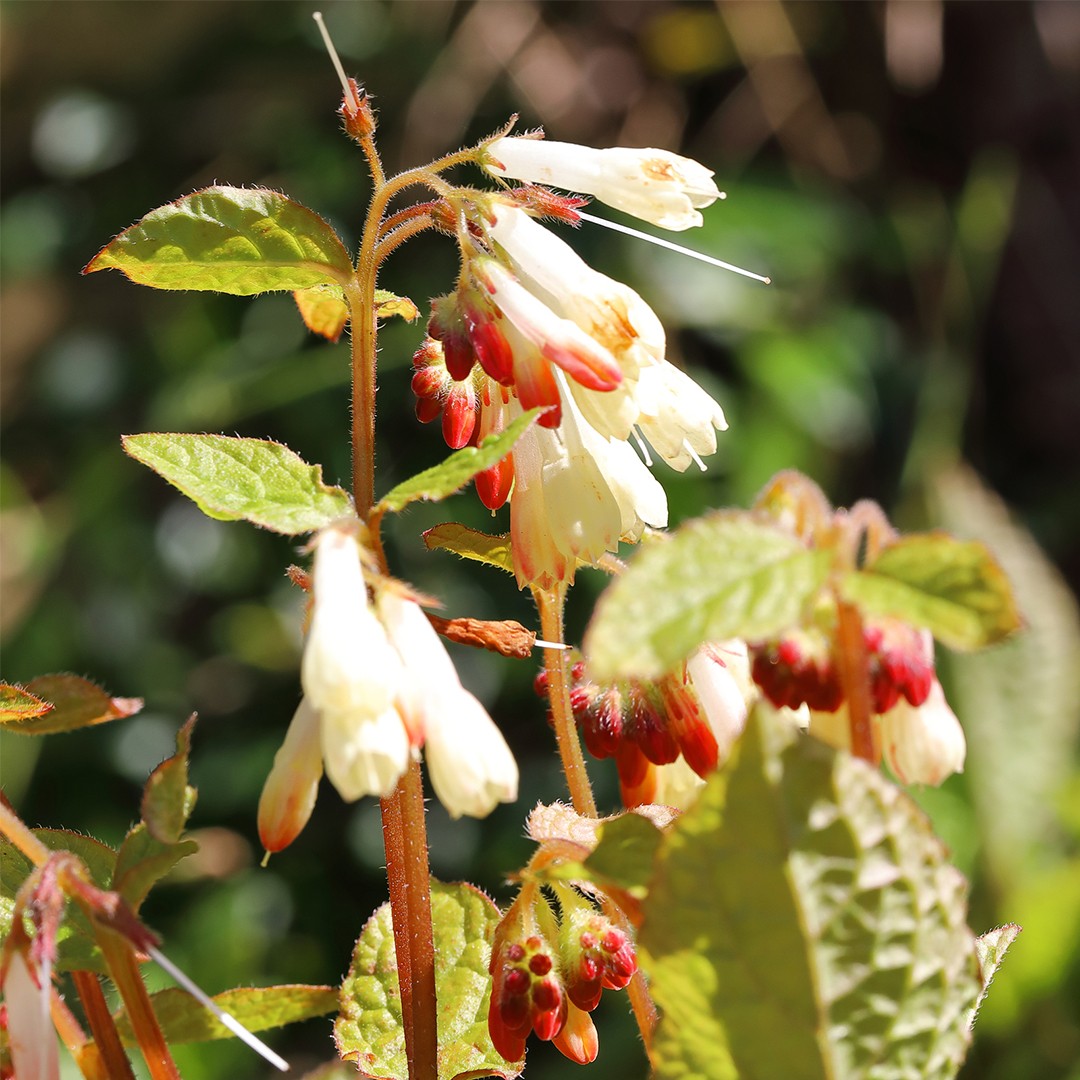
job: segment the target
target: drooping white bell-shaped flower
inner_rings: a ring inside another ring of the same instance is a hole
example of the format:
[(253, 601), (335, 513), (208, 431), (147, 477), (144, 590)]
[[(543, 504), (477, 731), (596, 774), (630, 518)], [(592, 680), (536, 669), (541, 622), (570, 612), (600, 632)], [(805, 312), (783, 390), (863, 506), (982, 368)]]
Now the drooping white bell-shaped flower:
[(667, 151), (651, 148), (616, 148), (599, 149), (573, 144), (522, 137), (503, 137), (488, 144), (485, 166), (492, 174), (596, 196), (597, 200), (664, 228), (679, 231), (703, 224), (699, 209), (710, 205), (722, 195), (713, 180), (713, 173), (698, 162)]

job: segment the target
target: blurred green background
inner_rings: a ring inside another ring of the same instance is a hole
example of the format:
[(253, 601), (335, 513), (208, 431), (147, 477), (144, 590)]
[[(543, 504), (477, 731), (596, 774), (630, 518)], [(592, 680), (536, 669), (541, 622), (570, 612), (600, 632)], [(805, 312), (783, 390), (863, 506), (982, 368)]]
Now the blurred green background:
[[(716, 505), (745, 504), (777, 468), (796, 467), (813, 475), (837, 504), (875, 497), (903, 528), (937, 525), (989, 540), (1015, 579), (1029, 631), (986, 656), (942, 659), (943, 679), (970, 738), (968, 770), (940, 790), (917, 793), (972, 881), (971, 924), (979, 931), (1009, 920), (1025, 926), (983, 1009), (967, 1079), (1080, 1078), (1080, 771), (1077, 766), (1080, 648), (1074, 594), (1080, 578), (1080, 8), (1077, 3), (478, 2), (366, 2), (321, 5), (346, 67), (377, 97), (383, 157), (391, 170), (419, 163), (498, 128), (512, 111), (558, 140), (677, 148), (709, 165), (728, 194), (687, 242), (773, 277), (768, 288), (588, 226), (570, 239), (595, 266), (638, 287), (667, 324), (671, 355), (722, 401), (731, 425), (706, 475), (665, 472), (674, 522)], [(367, 192), (361, 155), (338, 131), (338, 86), (304, 2), (22, 2), (0, 4), (2, 103), (2, 541), (4, 678), (71, 670), (147, 702), (138, 718), (42, 741), (0, 734), (3, 790), (29, 822), (83, 830), (115, 845), (133, 819), (146, 773), (170, 752), (179, 723), (198, 710), (192, 773), (201, 795), (192, 822), (203, 848), (143, 909), (173, 958), (211, 992), (242, 984), (338, 981), (361, 926), (386, 893), (376, 804), (344, 805), (327, 786), (301, 840), (260, 871), (253, 817), (259, 790), (298, 698), (299, 596), (282, 574), (298, 546), (282, 537), (210, 521), (119, 448), (121, 433), (183, 429), (276, 438), (347, 483), (347, 350), (306, 336), (287, 296), (238, 299), (142, 290), (114, 273), (80, 279), (78, 270), (116, 233), (153, 207), (215, 181), (276, 187), (314, 208), (355, 243)], [(529, 664), (458, 651), (463, 679), (489, 703), (523, 764), (521, 801), (482, 823), (452, 822), (432, 803), (433, 872), (446, 879), (468, 878), (505, 900), (504, 876), (527, 858), (522, 819), (534, 802), (565, 796)], [(510, 579), (423, 551), (420, 530), (452, 516), (491, 529), (470, 493), (445, 506), (416, 508), (389, 525), (391, 567), (458, 615), (536, 619)], [(444, 456), (438, 432), (415, 424), (407, 381), (420, 327), (389, 324), (381, 341), (379, 490)], [(449, 288), (456, 263), (449, 243), (424, 236), (392, 259), (381, 284), (424, 303)], [(614, 997), (601, 1006), (599, 1076), (645, 1075), (645, 1062), (622, 1002)], [(244, 1048), (224, 1043), (177, 1052), (188, 1080), (260, 1077), (270, 1072)], [(317, 1020), (271, 1037), (299, 1074), (332, 1056), (327, 1022)], [(548, 1046), (531, 1046), (528, 1074), (536, 1080), (573, 1068)], [(571, 628), (577, 633), (602, 582), (584, 573), (572, 601)], [(594, 770), (601, 802), (614, 809), (618, 789), (607, 762)]]

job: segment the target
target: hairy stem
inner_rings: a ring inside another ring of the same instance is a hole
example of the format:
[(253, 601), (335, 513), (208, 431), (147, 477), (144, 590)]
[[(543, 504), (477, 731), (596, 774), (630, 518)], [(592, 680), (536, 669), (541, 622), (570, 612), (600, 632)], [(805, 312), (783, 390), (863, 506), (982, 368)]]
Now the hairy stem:
[(121, 1042), (117, 1028), (107, 1004), (97, 975), (89, 971), (73, 971), (72, 977), (94, 1040), (98, 1060), (93, 1064), (101, 1067), (88, 1069), (80, 1059), (80, 1066), (85, 1076), (101, 1077), (105, 1080), (135, 1080), (132, 1068)]
[(106, 927), (97, 924), (95, 936), (108, 966), (110, 975), (119, 991), (152, 1080), (182, 1080), (159, 1025), (137, 963), (133, 947), (127, 940)]
[(863, 634), (862, 620), (857, 607), (841, 601), (838, 605), (837, 643), (838, 647), (837, 663), (842, 688), (849, 712), (852, 752), (855, 756), (876, 764), (880, 759), (874, 736), (869, 671), (869, 660)]
[[(576, 812), (587, 817), (597, 817), (597, 811), (572, 711), (570, 699), (570, 683), (566, 649), (548, 649), (545, 660), (548, 680), (548, 692), (557, 744), (573, 806)], [(540, 613), (542, 638), (555, 643), (563, 643), (563, 613), (566, 592), (565, 587), (561, 587), (554, 593), (536, 589), (534, 594)]]
[(14, 846), (36, 866), (44, 866), (52, 853), (34, 834), (30, 828), (26, 826), (6, 801), (0, 798), (0, 832), (10, 840)]
[[(410, 1080), (437, 1080), (437, 1015), (427, 842), (422, 783), (418, 762), (412, 761), (393, 794), (381, 802), (388, 883)], [(365, 148), (375, 187), (365, 223), (358, 260), (356, 280), (345, 290), (352, 321), (352, 438), (353, 494), (357, 515), (366, 522), (374, 504), (375, 390), (377, 354), (377, 328), (374, 297), (382, 254), (377, 249), (384, 209), (401, 178), (385, 183), (373, 142)]]
[(412, 761), (394, 793), (381, 803), (388, 879), (406, 1048), (410, 1080), (437, 1080), (437, 1040), (434, 945), (432, 932), (429, 867), (422, 784), (418, 762)]

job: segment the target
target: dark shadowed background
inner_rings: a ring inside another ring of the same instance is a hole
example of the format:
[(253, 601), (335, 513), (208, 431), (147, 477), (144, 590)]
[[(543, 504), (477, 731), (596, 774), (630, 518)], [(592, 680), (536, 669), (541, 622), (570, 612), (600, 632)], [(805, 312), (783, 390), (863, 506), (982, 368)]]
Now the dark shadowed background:
[[(706, 162), (729, 195), (685, 241), (774, 278), (769, 288), (586, 225), (571, 241), (597, 268), (633, 283), (666, 321), (671, 353), (722, 401), (731, 424), (706, 475), (662, 472), (675, 522), (712, 506), (745, 504), (777, 468), (806, 470), (839, 505), (874, 497), (906, 529), (938, 525), (989, 541), (1013, 573), (1030, 630), (1023, 641), (942, 667), (971, 746), (967, 773), (918, 796), (972, 881), (972, 925), (979, 931), (1009, 920), (1026, 927), (994, 984), (964, 1077), (1009, 1080), (1080, 1078), (1080, 778), (1077, 755), (1079, 640), (1073, 594), (1080, 577), (1080, 5), (1071, 2), (965, 3), (387, 2), (322, 4), (344, 64), (377, 98), (382, 154), (390, 170), (419, 163), (498, 128), (512, 111), (562, 141), (669, 147)], [(102, 244), (153, 207), (213, 182), (276, 187), (314, 208), (354, 244), (368, 191), (361, 154), (338, 131), (339, 87), (303, 2), (23, 2), (0, 4), (2, 101), (3, 672), (10, 682), (70, 670), (148, 702), (138, 718), (49, 740), (1, 737), (3, 790), (30, 822), (78, 829), (115, 844), (136, 815), (140, 786), (194, 709), (193, 779), (201, 793), (192, 823), (203, 848), (144, 909), (171, 956), (210, 992), (241, 984), (338, 981), (361, 926), (386, 893), (376, 804), (344, 805), (327, 785), (306, 833), (261, 870), (253, 819), (259, 790), (298, 698), (299, 596), (283, 575), (298, 546), (285, 538), (211, 521), (120, 450), (119, 435), (149, 430), (208, 431), (278, 439), (347, 484), (347, 348), (307, 336), (287, 295), (248, 299), (144, 291), (116, 274), (78, 275)], [(530, 687), (536, 665), (457, 652), (464, 680), (488, 702), (522, 761), (522, 799), (483, 822), (452, 822), (432, 804), (433, 872), (446, 879), (468, 878), (505, 900), (504, 876), (527, 858), (522, 818), (535, 801), (565, 797), (542, 710)], [(392, 570), (443, 600), (448, 614), (536, 620), (510, 579), (424, 552), (419, 531), (448, 517), (495, 529), (469, 492), (442, 506), (417, 508), (390, 524)], [(415, 423), (407, 381), (421, 327), (389, 324), (381, 341), (379, 491), (444, 456), (440, 435)], [(435, 236), (419, 238), (390, 262), (381, 283), (421, 304), (452, 285), (454, 250)], [(620, 1000), (601, 1006), (599, 1076), (645, 1076), (645, 1062)], [(268, 1070), (241, 1046), (215, 1043), (179, 1056), (188, 1080), (265, 1076)], [(327, 1022), (318, 1020), (273, 1038), (298, 1074), (332, 1055)], [(532, 1080), (573, 1069), (546, 1045), (529, 1050)], [(577, 634), (603, 581), (583, 573), (570, 617)], [(594, 769), (601, 801), (615, 807), (615, 778), (605, 762)]]

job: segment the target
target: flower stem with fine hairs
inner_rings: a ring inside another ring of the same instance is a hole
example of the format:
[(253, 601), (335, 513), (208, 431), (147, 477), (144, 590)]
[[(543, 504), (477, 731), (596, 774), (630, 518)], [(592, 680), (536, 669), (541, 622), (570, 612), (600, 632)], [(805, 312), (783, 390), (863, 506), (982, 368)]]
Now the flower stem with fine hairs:
[[(412, 760), (393, 793), (381, 802), (388, 883), (410, 1080), (437, 1080), (437, 1013), (427, 840), (420, 764)], [(351, 318), (353, 495), (356, 513), (363, 522), (367, 520), (374, 502), (375, 389), (377, 350), (377, 328), (374, 297), (381, 254), (377, 249), (380, 223), (394, 182), (384, 183), (382, 170), (372, 143), (364, 146), (375, 187), (364, 228), (355, 281), (345, 290)]]
[(874, 737), (868, 656), (863, 634), (862, 620), (858, 609), (850, 604), (842, 601), (837, 604), (838, 615), (837, 638), (837, 665), (844, 696), (849, 712), (852, 754), (876, 765), (880, 758)]
[[(546, 656), (549, 700), (559, 753), (574, 809), (579, 815), (596, 818), (597, 811), (572, 711), (570, 699), (570, 683), (566, 651), (561, 649), (547, 649)], [(563, 614), (566, 591), (564, 586), (553, 592), (533, 589), (540, 615), (542, 637), (548, 641), (562, 644), (564, 635)]]

